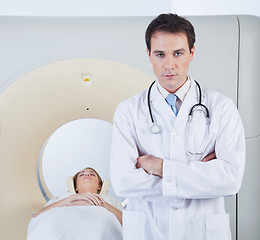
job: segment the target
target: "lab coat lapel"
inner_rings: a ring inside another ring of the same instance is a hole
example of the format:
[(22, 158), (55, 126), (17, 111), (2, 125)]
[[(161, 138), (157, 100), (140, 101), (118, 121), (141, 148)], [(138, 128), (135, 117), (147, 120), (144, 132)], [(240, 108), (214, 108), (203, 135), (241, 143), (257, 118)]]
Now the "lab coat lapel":
[(157, 87), (156, 82), (151, 90), (151, 97), (150, 95), (151, 102), (151, 106), (154, 110), (152, 111), (157, 112), (159, 112), (161, 114), (166, 114), (170, 116), (175, 116), (172, 111), (170, 107), (165, 100), (159, 91)]
[(176, 124), (183, 123), (186, 125), (187, 119), (190, 111), (193, 105), (197, 104), (198, 102), (198, 100), (197, 87), (195, 82), (192, 78), (191, 80), (191, 86), (182, 104), (180, 109), (179, 110), (176, 121)]

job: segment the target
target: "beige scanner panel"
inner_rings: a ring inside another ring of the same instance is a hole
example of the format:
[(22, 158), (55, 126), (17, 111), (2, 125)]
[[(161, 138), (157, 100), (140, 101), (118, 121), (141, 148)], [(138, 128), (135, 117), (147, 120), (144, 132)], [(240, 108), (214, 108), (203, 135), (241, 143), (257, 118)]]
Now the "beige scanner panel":
[[(72, 120), (84, 118), (95, 118), (111, 122), (117, 105), (121, 101), (147, 88), (152, 81), (152, 77), (134, 68), (121, 63), (103, 59), (85, 58), (78, 58), (54, 62), (38, 68), (22, 76), (0, 94), (0, 144), (1, 176), (3, 180), (1, 192), (1, 228), (0, 239), (26, 239), (26, 230), (31, 217), (31, 213), (40, 209), (46, 203), (37, 182), (37, 160), (44, 143), (49, 136), (60, 126)], [(84, 80), (86, 73), (90, 74), (92, 83)]]

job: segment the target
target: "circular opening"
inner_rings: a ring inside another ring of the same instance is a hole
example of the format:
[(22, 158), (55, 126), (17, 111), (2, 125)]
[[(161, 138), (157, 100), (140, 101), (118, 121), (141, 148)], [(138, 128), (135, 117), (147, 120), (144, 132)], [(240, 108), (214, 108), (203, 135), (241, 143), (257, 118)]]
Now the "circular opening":
[(38, 179), (41, 190), (44, 196), (47, 201), (53, 197), (59, 196), (68, 192), (66, 180), (80, 170), (87, 167), (93, 167), (99, 173), (103, 180), (109, 178), (109, 169), (110, 149), (112, 130), (112, 124), (103, 120), (95, 119), (80, 119), (65, 124), (59, 128), (48, 138), (43, 147), (38, 160)]

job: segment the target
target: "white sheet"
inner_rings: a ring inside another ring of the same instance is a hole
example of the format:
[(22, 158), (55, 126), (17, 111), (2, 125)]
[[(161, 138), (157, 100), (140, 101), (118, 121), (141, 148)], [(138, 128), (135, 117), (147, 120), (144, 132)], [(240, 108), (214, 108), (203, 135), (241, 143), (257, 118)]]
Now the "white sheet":
[(55, 208), (41, 214), (37, 217), (32, 219), (29, 224), (27, 235), (27, 240), (84, 240), (122, 240), (122, 226), (114, 215), (103, 207), (95, 206), (74, 206), (72, 207), (65, 207)]

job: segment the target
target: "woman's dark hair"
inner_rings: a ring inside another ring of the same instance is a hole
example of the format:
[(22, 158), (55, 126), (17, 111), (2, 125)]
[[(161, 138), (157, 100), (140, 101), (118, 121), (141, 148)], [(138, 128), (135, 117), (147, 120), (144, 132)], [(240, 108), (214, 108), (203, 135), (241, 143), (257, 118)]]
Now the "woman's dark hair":
[(148, 51), (151, 52), (151, 39), (154, 33), (158, 32), (177, 33), (181, 33), (181, 32), (186, 34), (188, 41), (190, 53), (194, 45), (195, 41), (195, 33), (193, 25), (187, 20), (186, 19), (175, 14), (167, 13), (169, 14), (162, 14), (158, 16), (154, 19), (152, 21), (148, 26), (146, 30), (145, 37), (145, 39)]

